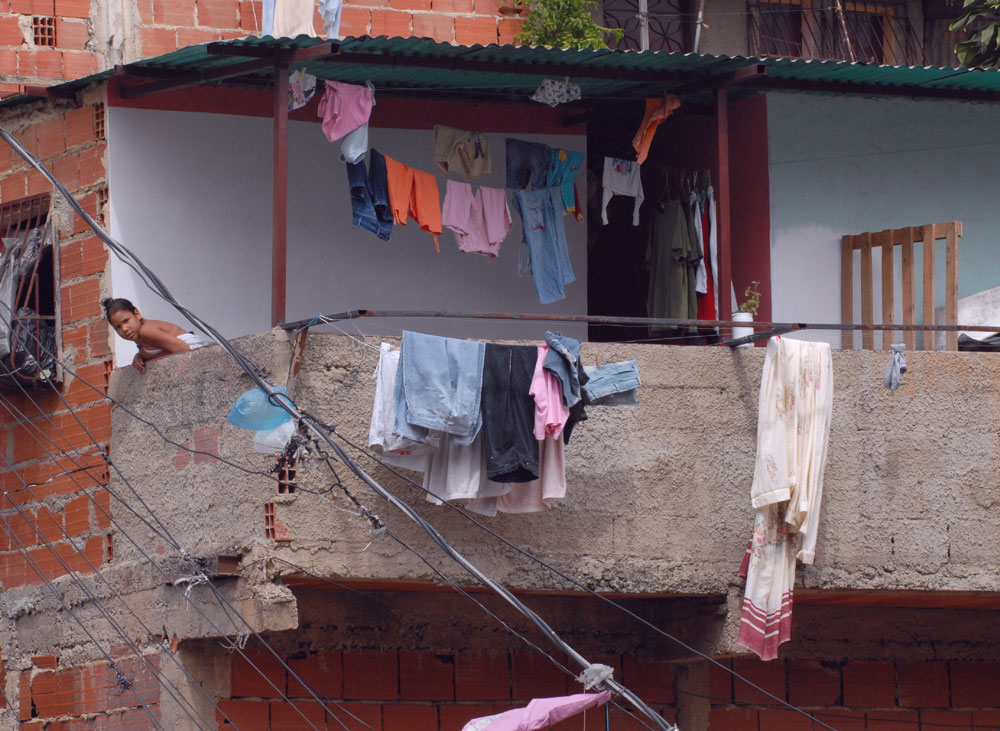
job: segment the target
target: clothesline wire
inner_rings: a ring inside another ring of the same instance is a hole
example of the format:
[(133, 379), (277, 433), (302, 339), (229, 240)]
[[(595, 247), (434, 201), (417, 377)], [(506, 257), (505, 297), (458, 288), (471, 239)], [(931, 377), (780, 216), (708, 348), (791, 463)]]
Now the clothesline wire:
[[(561, 571), (528, 551), (518, 546), (474, 517), (467, 511), (445, 499), (443, 504), (463, 517), (507, 546), (561, 578), (565, 581), (628, 615), (662, 636), (723, 670), (738, 680), (776, 701), (787, 708), (814, 720), (825, 728), (835, 730), (817, 719), (813, 719), (811, 714), (787, 702), (764, 689), (739, 673), (655, 625), (618, 602), (594, 590)], [(427, 494), (437, 497), (432, 491), (428, 490), (421, 484), (384, 462), (375, 455), (333, 429), (332, 433), (356, 451), (389, 471), (396, 476)]]
[[(158, 277), (131, 252), (113, 238), (89, 215), (55, 176), (10, 133), (0, 127), (0, 134), (17, 153), (44, 176), (64, 197), (73, 209), (114, 253), (138, 273), (140, 278), (154, 293), (172, 306), (197, 327), (214, 339), (240, 366), (251, 380), (267, 394), (271, 403), (288, 412), (300, 425), (327, 443), (341, 461), (377, 494), (387, 500), (423, 529), (444, 553), (498, 594), (538, 626), (549, 639), (584, 669), (592, 664), (564, 640), (535, 612), (528, 607), (503, 585), (491, 579), (453, 547), (437, 530), (408, 504), (389, 491), (360, 468), (334, 440), (287, 398), (283, 398), (266, 379), (262, 370), (248, 359), (217, 330), (177, 301)], [(661, 728), (671, 730), (676, 727), (656, 714), (640, 697), (612, 677), (604, 681), (605, 686), (622, 695), (634, 706)], [(242, 616), (237, 613), (254, 636), (265, 645), (274, 657), (284, 664), (280, 657)], [(147, 510), (146, 504), (110, 459), (109, 463)], [(222, 603), (232, 606), (209, 580), (208, 585)], [(93, 441), (93, 436), (77, 416), (78, 421)], [(201, 577), (204, 572), (192, 561)], [(295, 672), (288, 668), (289, 673), (295, 677)], [(306, 718), (296, 706), (296, 711)]]

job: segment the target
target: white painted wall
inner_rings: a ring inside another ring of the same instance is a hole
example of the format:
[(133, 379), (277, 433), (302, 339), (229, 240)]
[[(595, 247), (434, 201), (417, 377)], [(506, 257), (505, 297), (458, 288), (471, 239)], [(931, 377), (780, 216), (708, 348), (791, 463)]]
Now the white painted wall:
[[(972, 294), (1000, 285), (1000, 265), (995, 254), (1000, 222), (1000, 207), (996, 203), (997, 160), (1000, 155), (1000, 105), (807, 94), (768, 93), (768, 128), (770, 155), (771, 257), (773, 320), (840, 323), (840, 243), (842, 235), (955, 220), (964, 222), (964, 235), (959, 241), (959, 296)], [(880, 263), (878, 253), (873, 256), (876, 312), (881, 313)], [(937, 259), (937, 304), (943, 303), (943, 241)], [(839, 332), (802, 334), (840, 346)], [(919, 251), (917, 246), (917, 317), (921, 313)], [(894, 261), (897, 310), (899, 301), (899, 255)], [(856, 321), (860, 321), (860, 304), (855, 302)]]
[[(270, 329), (271, 183), (271, 120), (251, 117), (110, 108), (108, 112), (110, 147), (110, 198), (112, 233), (157, 273), (178, 300), (231, 337)], [(449, 229), (440, 236), (441, 254), (435, 254), (433, 239), (412, 221), (405, 227), (395, 226), (389, 243), (353, 226), (345, 165), (339, 158), (339, 143), (328, 144), (317, 123), (291, 122), (289, 132), (288, 321), (353, 309), (568, 314), (587, 314), (586, 228), (569, 217), (565, 218), (569, 248), (577, 282), (566, 287), (567, 300), (545, 306), (538, 304), (532, 279), (516, 273), (521, 236), (520, 218), (512, 211), (514, 224), (497, 260), (460, 252)], [(545, 323), (423, 319), (410, 321), (354, 321), (366, 333), (398, 333), (404, 328), (458, 337), (539, 339), (551, 328), (585, 339), (585, 326), (558, 327)], [(371, 129), (371, 144), (384, 154), (433, 173), (431, 130)], [(112, 295), (133, 299), (146, 317), (178, 321), (178, 314), (152, 294), (128, 268), (112, 258)], [(493, 175), (474, 182), (494, 187), (504, 187), (504, 134), (490, 134)], [(536, 136), (516, 134), (520, 138), (585, 152), (585, 136)], [(135, 352), (132, 344), (116, 339), (117, 363), (127, 363)], [(443, 202), (444, 175), (438, 177)], [(353, 323), (343, 327), (356, 333)]]

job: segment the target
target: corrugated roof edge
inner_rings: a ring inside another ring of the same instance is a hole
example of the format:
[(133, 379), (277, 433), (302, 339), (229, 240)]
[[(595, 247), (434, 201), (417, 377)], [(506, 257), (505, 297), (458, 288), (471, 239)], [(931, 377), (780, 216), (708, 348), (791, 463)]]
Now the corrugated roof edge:
[[(921, 96), (922, 89), (942, 89), (941, 85), (927, 86), (949, 79), (948, 88), (1000, 93), (1000, 69), (875, 65), (859, 62), (793, 58), (764, 58), (745, 56), (626, 50), (562, 49), (494, 44), (464, 46), (428, 38), (375, 36), (358, 36), (343, 38), (339, 43), (343, 52), (384, 54), (388, 53), (447, 58), (460, 54), (465, 58), (478, 56), (478, 51), (487, 51), (492, 60), (529, 61), (543, 66), (548, 63), (564, 66), (586, 61), (591, 68), (609, 66), (625, 72), (642, 68), (643, 60), (654, 60), (655, 71), (668, 66), (676, 71), (707, 74), (731, 71), (735, 67), (761, 64), (767, 67), (769, 77), (832, 85), (855, 83), (911, 89), (913, 96)], [(221, 57), (209, 56), (208, 45), (247, 46), (257, 48), (292, 49), (307, 48), (329, 42), (325, 39), (301, 35), (296, 37), (251, 36), (192, 45), (160, 56), (143, 59), (126, 65), (140, 70), (143, 66), (171, 67), (181, 70), (197, 70), (197, 60), (211, 58), (216, 62)], [(49, 86), (55, 91), (71, 92), (115, 75), (112, 68), (97, 73)], [(0, 108), (11, 108), (36, 100), (40, 97), (20, 94), (0, 100)]]

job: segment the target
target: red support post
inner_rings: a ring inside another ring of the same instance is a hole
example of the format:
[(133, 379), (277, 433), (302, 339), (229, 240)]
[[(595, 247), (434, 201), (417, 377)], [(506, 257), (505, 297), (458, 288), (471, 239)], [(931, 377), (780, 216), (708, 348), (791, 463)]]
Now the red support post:
[(274, 157), (273, 177), (272, 252), (272, 285), (271, 314), (272, 326), (284, 320), (286, 304), (287, 218), (288, 156), (288, 66), (284, 63), (276, 63), (274, 77), (273, 143)]
[[(732, 310), (731, 299), (731, 219), (730, 196), (730, 168), (728, 122), (728, 86), (722, 86), (716, 89), (715, 110), (716, 134), (716, 159), (717, 177), (716, 198), (718, 206), (718, 235), (717, 239), (719, 275), (719, 307), (718, 318), (724, 321), (730, 319)], [(729, 338), (727, 333), (723, 338)]]

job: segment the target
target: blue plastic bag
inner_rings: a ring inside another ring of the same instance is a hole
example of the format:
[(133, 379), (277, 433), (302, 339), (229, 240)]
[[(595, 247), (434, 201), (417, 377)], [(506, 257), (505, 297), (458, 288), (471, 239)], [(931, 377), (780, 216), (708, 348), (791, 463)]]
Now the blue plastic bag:
[[(253, 431), (261, 431), (273, 429), (290, 420), (291, 416), (286, 410), (269, 402), (267, 394), (261, 388), (254, 388), (242, 394), (236, 401), (229, 412), (228, 421), (238, 427)], [(278, 386), (273, 389), (279, 393), (284, 394), (286, 388)], [(285, 396), (285, 402), (291, 403)]]

